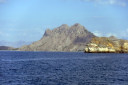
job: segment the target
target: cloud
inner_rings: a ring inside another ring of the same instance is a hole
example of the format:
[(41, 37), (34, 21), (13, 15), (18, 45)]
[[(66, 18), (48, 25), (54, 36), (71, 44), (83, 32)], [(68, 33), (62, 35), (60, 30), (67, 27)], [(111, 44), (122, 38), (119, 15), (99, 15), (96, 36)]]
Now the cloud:
[(128, 29), (126, 29), (126, 30), (118, 32), (109, 32), (103, 33), (105, 32), (96, 31), (92, 32), (93, 34), (99, 37), (107, 37), (114, 36), (118, 38), (124, 39), (128, 39)]
[(105, 37), (103, 36), (108, 37), (113, 36), (118, 37), (116, 33), (106, 33), (98, 31), (94, 31), (93, 34), (99, 37)]
[(98, 31), (94, 31), (96, 32), (93, 32), (93, 34), (99, 37), (108, 37), (113, 36), (118, 37), (116, 33), (103, 33)]
[(120, 37), (116, 34), (118, 33), (106, 33), (106, 35), (104, 36), (111, 37), (109, 36), (114, 36), (118, 38)]
[(104, 35), (102, 33), (98, 31), (94, 31), (93, 34), (100, 37)]
[(108, 5), (113, 5), (126, 6), (127, 4), (126, 5), (127, 0), (80, 0), (83, 1), (87, 1), (91, 2), (89, 1), (94, 2), (99, 4)]

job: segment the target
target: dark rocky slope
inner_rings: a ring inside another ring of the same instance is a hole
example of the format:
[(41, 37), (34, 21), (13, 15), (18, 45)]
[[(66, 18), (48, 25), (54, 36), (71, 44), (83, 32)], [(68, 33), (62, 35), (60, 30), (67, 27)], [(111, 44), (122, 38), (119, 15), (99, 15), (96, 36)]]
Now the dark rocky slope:
[(85, 27), (80, 25), (80, 23), (79, 25), (78, 23), (70, 27), (68, 25), (64, 24), (61, 26), (52, 30), (48, 29), (45, 32), (43, 36), (40, 40), (33, 43), (29, 45), (25, 46), (22, 47), (17, 50), (24, 51), (71, 51), (69, 52), (74, 51), (84, 51), (85, 45), (90, 42), (90, 40), (94, 37), (96, 36), (94, 35), (86, 29), (85, 28)]

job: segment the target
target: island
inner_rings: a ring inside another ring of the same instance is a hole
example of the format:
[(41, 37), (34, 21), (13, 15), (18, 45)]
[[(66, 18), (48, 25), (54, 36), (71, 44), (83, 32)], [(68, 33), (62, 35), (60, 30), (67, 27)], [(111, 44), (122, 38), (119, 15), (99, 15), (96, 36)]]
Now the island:
[[(26, 51), (45, 51), (62, 52), (79, 52), (79, 51), (87, 53), (128, 53), (128, 40), (119, 39), (114, 36), (106, 37), (99, 37), (95, 35), (91, 32), (88, 31), (85, 27), (78, 23), (75, 24), (71, 26), (66, 25), (68, 24), (64, 24), (58, 27), (53, 29), (54, 30), (48, 29), (47, 29), (41, 39), (32, 43), (32, 44), (21, 46), (23, 47), (15, 48), (6, 48), (6, 50)], [(5, 48), (1, 47), (4, 48), (0, 50), (5, 50)]]

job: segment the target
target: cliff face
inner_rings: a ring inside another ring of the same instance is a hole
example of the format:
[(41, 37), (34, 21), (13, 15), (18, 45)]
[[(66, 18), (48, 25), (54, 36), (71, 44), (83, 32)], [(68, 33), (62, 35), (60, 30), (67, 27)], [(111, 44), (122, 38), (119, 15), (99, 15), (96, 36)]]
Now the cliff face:
[(95, 37), (94, 39), (93, 37), (90, 43), (86, 45), (85, 50), (85, 52), (96, 53), (104, 53), (102, 52), (109, 53), (128, 53), (128, 41), (126, 40), (117, 39), (114, 37), (108, 37), (110, 38), (104, 37)]
[(18, 50), (23, 51), (84, 51), (85, 45), (90, 42), (90, 40), (93, 38), (91, 37), (95, 37), (92, 33), (87, 31), (85, 28), (86, 27), (81, 26), (80, 24), (76, 24), (70, 27), (68, 25), (64, 24), (63, 25), (59, 27), (52, 30), (48, 29), (45, 31), (44, 35), (41, 39), (41, 40), (38, 41), (33, 43), (30, 45), (24, 46), (18, 49)]

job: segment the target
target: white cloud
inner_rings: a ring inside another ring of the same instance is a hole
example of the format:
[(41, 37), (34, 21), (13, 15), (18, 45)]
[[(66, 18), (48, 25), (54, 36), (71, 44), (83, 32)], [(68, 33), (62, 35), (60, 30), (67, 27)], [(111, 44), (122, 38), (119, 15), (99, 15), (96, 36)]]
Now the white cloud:
[(118, 37), (116, 33), (107, 33), (106, 36), (108, 37), (113, 36)]
[(113, 36), (118, 37), (116, 33), (106, 33), (98, 31), (94, 31), (93, 34), (99, 37), (108, 37)]
[(89, 1), (101, 4), (106, 5), (104, 4), (113, 5), (126, 6), (127, 5), (126, 2), (128, 0), (80, 0), (83, 1)]
[(114, 33), (116, 32), (106, 32), (106, 33), (98, 31), (94, 31), (93, 34), (99, 37), (107, 37), (114, 36), (121, 39), (128, 39), (128, 29), (126, 29), (126, 30), (118, 32)]
[(102, 33), (98, 31), (94, 31), (93, 34), (100, 37), (104, 35)]

